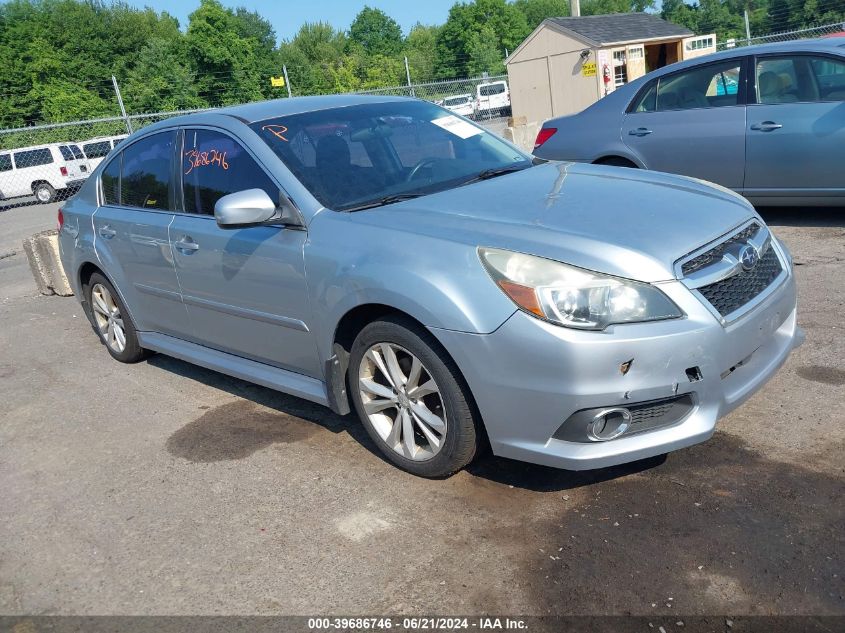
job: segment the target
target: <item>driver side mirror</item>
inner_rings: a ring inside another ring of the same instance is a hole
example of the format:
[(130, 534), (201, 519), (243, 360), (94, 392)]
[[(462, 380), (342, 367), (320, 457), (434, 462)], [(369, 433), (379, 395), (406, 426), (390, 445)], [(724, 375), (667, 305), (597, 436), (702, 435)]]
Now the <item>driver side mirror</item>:
[(222, 197), (215, 202), (214, 213), (217, 223), (221, 228), (228, 229), (244, 228), (251, 226), (282, 224), (291, 227), (303, 227), (303, 223), (295, 206), (284, 194), (280, 194), (280, 203), (277, 205), (264, 190), (256, 188), (236, 192)]

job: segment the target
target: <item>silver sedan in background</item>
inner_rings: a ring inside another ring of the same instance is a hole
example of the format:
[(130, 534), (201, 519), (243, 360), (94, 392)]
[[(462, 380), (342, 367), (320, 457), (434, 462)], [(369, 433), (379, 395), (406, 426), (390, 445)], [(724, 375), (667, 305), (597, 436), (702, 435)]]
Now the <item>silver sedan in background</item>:
[(832, 38), (773, 44), (734, 49), (662, 68), (618, 89), (579, 114), (551, 119), (543, 124), (533, 153), (542, 158), (607, 164), (676, 173), (706, 180), (733, 189), (758, 205), (845, 205), (845, 38)]

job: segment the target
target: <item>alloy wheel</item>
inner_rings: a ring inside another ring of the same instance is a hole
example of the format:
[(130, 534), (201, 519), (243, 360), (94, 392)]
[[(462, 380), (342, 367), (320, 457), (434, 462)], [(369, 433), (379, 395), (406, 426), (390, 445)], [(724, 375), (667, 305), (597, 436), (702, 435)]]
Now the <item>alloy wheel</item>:
[(431, 374), (417, 357), (401, 346), (391, 343), (377, 343), (369, 348), (362, 358), (358, 373), (358, 383), (361, 399), (369, 420), (378, 435), (391, 449), (408, 459), (416, 461), (424, 461), (432, 458), (440, 452), (446, 439), (447, 425), (445, 409), (440, 390)]
[(120, 311), (109, 289), (98, 283), (93, 286), (91, 293), (91, 306), (99, 332), (108, 346), (116, 353), (122, 353), (126, 347), (126, 336), (124, 324)]

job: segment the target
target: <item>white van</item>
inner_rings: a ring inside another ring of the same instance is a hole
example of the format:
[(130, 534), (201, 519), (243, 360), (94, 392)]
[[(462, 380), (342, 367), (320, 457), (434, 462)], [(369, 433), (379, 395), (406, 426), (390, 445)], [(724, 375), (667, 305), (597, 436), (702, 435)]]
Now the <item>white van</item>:
[(511, 112), (511, 104), (508, 85), (504, 80), (491, 82), (482, 83), (477, 86), (477, 90), (476, 109), (478, 116), (508, 116)]
[(475, 114), (475, 102), (472, 94), (462, 94), (446, 97), (440, 104), (445, 108), (460, 115), (470, 118), (474, 118)]
[(81, 147), (84, 154), (89, 163), (89, 168), (92, 172), (119, 142), (128, 136), (125, 134), (106, 137), (99, 137), (78, 143)]
[(0, 152), (0, 198), (5, 199), (34, 195), (39, 202), (48, 203), (55, 200), (58, 192), (65, 194), (80, 188), (90, 173), (90, 168), (80, 148), (74, 143), (53, 143)]

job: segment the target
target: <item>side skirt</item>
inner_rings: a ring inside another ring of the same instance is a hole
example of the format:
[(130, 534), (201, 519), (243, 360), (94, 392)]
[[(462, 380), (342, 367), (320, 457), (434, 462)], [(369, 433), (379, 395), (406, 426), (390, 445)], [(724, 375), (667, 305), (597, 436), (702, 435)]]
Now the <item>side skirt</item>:
[(159, 333), (147, 332), (138, 332), (138, 337), (142, 347), (170, 356), (250, 382), (326, 406), (330, 405), (325, 384), (320, 380), (268, 365), (215, 350)]

